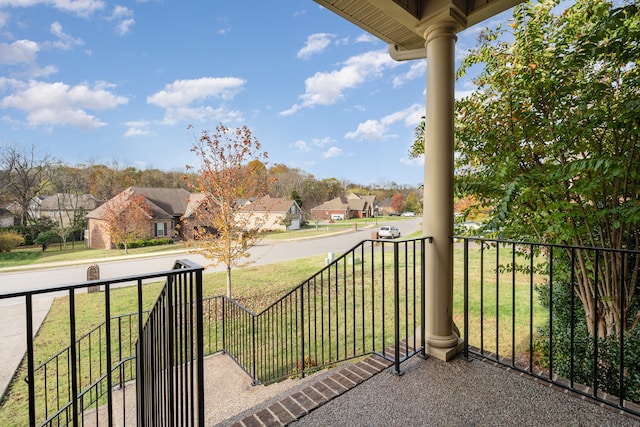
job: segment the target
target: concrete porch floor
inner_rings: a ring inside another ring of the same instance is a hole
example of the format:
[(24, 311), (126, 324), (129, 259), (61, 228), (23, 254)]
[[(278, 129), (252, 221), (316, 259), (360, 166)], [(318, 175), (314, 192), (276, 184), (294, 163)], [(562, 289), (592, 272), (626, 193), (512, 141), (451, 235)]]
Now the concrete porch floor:
[[(273, 414), (274, 399), (267, 400), (252, 409), (215, 424), (219, 426), (269, 426), (290, 425), (298, 427), (309, 426), (563, 426), (640, 426), (640, 419), (557, 389), (489, 362), (478, 360), (467, 361), (460, 357), (446, 363), (434, 358), (424, 360), (414, 357), (401, 366), (405, 374), (401, 376), (392, 375), (388, 368), (310, 411), (300, 410), (305, 414), (293, 422), (282, 422)], [(323, 379), (311, 377), (312, 381), (306, 384), (305, 389)], [(278, 396), (276, 400), (283, 401), (283, 396)]]
[[(241, 427), (290, 425), (295, 427), (362, 426), (372, 427), (405, 426), (606, 426), (626, 427), (640, 426), (640, 419), (571, 393), (553, 388), (549, 385), (495, 364), (477, 359), (467, 361), (460, 357), (445, 362), (432, 358), (425, 360), (415, 357), (402, 364), (403, 376), (392, 375), (389, 363), (376, 356), (363, 360), (356, 365), (346, 364), (316, 373), (303, 379), (290, 379), (268, 386), (253, 386), (249, 377), (226, 354), (216, 354), (205, 359), (205, 398), (206, 426), (224, 426)], [(127, 398), (115, 392), (115, 426), (135, 426), (135, 398)], [(105, 415), (103, 406), (99, 415), (86, 414), (85, 425), (104, 425)], [(131, 383), (125, 389), (128, 396), (135, 396), (135, 384)], [(122, 422), (123, 408), (126, 412), (126, 422)]]

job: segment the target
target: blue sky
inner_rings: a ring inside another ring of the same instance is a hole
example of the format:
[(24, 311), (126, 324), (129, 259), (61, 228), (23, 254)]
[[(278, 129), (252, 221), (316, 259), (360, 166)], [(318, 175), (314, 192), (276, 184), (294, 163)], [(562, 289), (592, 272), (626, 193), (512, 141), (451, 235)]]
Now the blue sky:
[[(190, 150), (195, 135), (203, 129), (213, 130), (219, 122), (231, 128), (247, 124), (269, 155), (269, 165), (281, 163), (307, 171), (319, 179), (333, 177), (353, 183), (417, 185), (423, 181), (422, 161), (407, 158), (414, 130), (425, 110), (426, 61), (395, 62), (388, 56), (386, 44), (310, 0), (266, 0), (189, 2), (144, 0), (115, 3), (108, 0), (0, 0), (0, 145), (36, 146), (39, 152), (51, 154), (68, 164), (99, 163), (169, 170), (184, 170), (186, 164), (198, 165)], [(458, 60), (474, 45), (479, 30), (489, 23), (459, 33), (457, 52)], [(457, 82), (457, 96), (473, 89), (468, 80)], [(511, 14), (507, 12), (494, 21), (506, 20)]]

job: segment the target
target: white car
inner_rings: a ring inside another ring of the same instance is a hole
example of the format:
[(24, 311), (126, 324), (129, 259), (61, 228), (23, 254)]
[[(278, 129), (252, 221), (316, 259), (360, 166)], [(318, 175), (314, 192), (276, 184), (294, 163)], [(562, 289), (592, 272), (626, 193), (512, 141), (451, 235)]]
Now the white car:
[(382, 239), (385, 238), (395, 238), (400, 237), (400, 231), (394, 226), (388, 226), (387, 225), (380, 227), (380, 228), (378, 232), (378, 238)]

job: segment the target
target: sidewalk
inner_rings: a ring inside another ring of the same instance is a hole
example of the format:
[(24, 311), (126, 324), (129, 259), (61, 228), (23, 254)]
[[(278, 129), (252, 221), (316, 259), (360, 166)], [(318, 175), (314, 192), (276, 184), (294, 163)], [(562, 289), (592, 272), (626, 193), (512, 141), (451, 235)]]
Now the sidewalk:
[[(4, 395), (15, 373), (26, 353), (27, 348), (27, 344), (25, 340), (26, 334), (26, 319), (25, 306), (21, 301), (14, 304), (3, 306), (0, 317), (0, 358), (0, 397)], [(35, 336), (50, 308), (53, 301), (52, 297), (33, 299), (33, 332)]]

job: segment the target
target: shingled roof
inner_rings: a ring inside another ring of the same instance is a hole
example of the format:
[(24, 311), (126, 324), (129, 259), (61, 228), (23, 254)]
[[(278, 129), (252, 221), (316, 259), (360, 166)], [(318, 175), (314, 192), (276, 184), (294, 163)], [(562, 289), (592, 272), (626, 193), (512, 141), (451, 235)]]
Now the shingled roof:
[(135, 194), (144, 196), (148, 205), (151, 210), (152, 217), (156, 219), (170, 219), (174, 217), (182, 216), (186, 212), (191, 194), (187, 190), (174, 188), (173, 189), (163, 188), (130, 187), (125, 190), (96, 209), (87, 214), (87, 218), (101, 219), (104, 211), (109, 204), (114, 202), (118, 197), (130, 197)]

